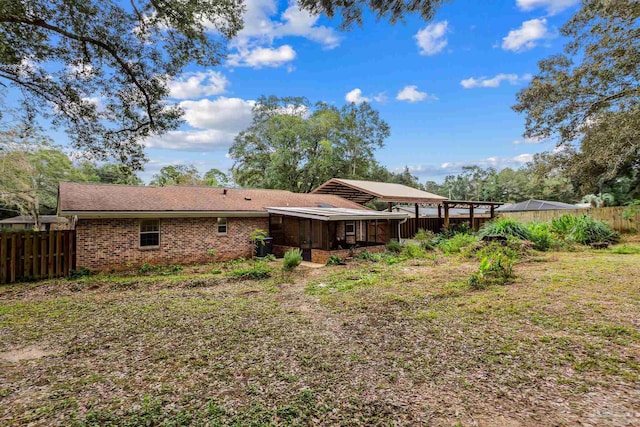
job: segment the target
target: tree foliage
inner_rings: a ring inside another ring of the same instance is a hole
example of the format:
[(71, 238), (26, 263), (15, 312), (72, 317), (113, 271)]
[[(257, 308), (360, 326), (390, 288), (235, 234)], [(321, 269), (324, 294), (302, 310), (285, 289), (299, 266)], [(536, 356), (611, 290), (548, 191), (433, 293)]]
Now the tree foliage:
[(202, 176), (194, 165), (182, 165), (173, 165), (162, 167), (159, 173), (154, 175), (150, 185), (155, 186), (170, 186), (192, 185), (192, 186), (205, 185), (218, 187), (228, 185), (229, 181), (226, 175), (218, 169), (212, 169), (208, 171)]
[(640, 195), (640, 85), (640, 26), (638, 22), (640, 15), (640, 2), (627, 0), (615, 1), (585, 0), (577, 13), (561, 30), (562, 34), (570, 39), (563, 54), (553, 56), (539, 63), (540, 70), (528, 86), (518, 94), (514, 109), (526, 115), (526, 136), (536, 138), (555, 137), (565, 151), (557, 156), (566, 175), (580, 188), (581, 193), (601, 193), (619, 186), (628, 186), (629, 197)]
[(66, 128), (74, 145), (103, 159), (109, 156), (140, 170), (144, 157), (140, 142), (143, 138), (175, 128), (180, 122), (181, 111), (164, 103), (168, 94), (167, 80), (175, 76), (189, 63), (209, 66), (218, 64), (224, 52), (225, 40), (235, 35), (242, 25), (241, 17), (242, 5), (239, 0), (211, 0), (175, 1), (135, 0), (126, 3), (114, 0), (89, 1), (67, 0), (0, 0), (0, 82), (18, 89), (21, 95), (25, 121), (33, 121), (42, 116)]
[[(104, 160), (111, 157), (135, 170), (141, 169), (145, 159), (141, 140), (174, 129), (180, 124), (182, 112), (178, 107), (167, 104), (168, 81), (179, 74), (187, 65), (216, 66), (224, 57), (227, 43), (242, 27), (243, 0), (133, 0), (126, 2), (115, 0), (0, 0), (0, 85), (17, 89), (4, 101), (3, 112), (20, 97), (23, 121), (34, 124), (44, 118), (48, 123), (65, 128), (76, 148), (92, 153), (94, 158)], [(417, 13), (429, 20), (443, 0), (392, 1), (332, 0), (299, 0), (299, 6), (313, 13), (342, 17), (342, 28), (362, 23), (363, 10), (370, 9), (378, 18), (396, 22), (408, 13)]]
[(332, 177), (364, 179), (380, 168), (374, 157), (376, 149), (382, 147), (389, 134), (389, 127), (367, 103), (345, 105), (341, 109), (324, 103), (311, 104), (306, 98), (294, 97), (272, 97), (260, 97), (253, 109), (254, 117), (250, 127), (238, 135), (228, 154), (234, 161), (232, 172), (234, 181), (241, 186), (284, 189), (296, 192), (308, 192)]

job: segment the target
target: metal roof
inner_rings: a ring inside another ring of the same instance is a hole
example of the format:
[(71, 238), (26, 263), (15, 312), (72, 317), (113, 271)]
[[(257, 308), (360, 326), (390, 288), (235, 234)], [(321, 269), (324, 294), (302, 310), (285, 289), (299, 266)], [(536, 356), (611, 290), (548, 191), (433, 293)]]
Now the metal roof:
[(400, 184), (380, 182), (332, 178), (311, 192), (318, 194), (331, 194), (340, 196), (358, 203), (364, 204), (374, 200), (382, 202), (428, 203), (440, 203), (448, 198)]
[(398, 212), (378, 211), (363, 209), (333, 208), (311, 208), (277, 207), (269, 207), (265, 209), (271, 214), (275, 214), (326, 221), (357, 220), (403, 219), (408, 218), (409, 214)]
[(578, 209), (577, 206), (565, 203), (554, 201), (548, 201), (531, 199), (525, 201), (514, 204), (502, 206), (495, 211), (498, 212), (512, 212), (525, 211), (548, 210), (573, 209)]
[[(33, 217), (29, 216), (16, 216), (6, 219), (0, 220), (0, 224), (34, 224), (35, 221)], [(42, 215), (38, 217), (41, 224), (60, 223), (65, 223), (69, 221), (65, 218), (54, 215)]]
[[(419, 207), (419, 217), (438, 217), (438, 208), (426, 207)], [(459, 208), (450, 208), (449, 213), (450, 217), (460, 216), (465, 217), (469, 217), (469, 209)], [(404, 211), (409, 213), (413, 217), (415, 214), (415, 207), (406, 205), (397, 205), (392, 208), (397, 211)], [(476, 215), (480, 215), (489, 214), (489, 209), (475, 208), (473, 213)], [(444, 215), (444, 210), (442, 210), (440, 214)]]

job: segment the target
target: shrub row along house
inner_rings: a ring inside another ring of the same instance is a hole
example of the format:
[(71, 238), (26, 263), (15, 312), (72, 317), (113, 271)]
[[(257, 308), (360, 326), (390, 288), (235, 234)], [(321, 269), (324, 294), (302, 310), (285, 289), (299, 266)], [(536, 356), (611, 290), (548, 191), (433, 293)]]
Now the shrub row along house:
[(357, 252), (365, 247), (370, 251), (382, 250), (387, 242), (396, 235), (397, 225), (409, 216), (405, 213), (372, 210), (346, 198), (333, 194), (302, 194), (279, 190), (200, 187), (150, 187), (97, 184), (61, 183), (59, 187), (58, 215), (69, 218), (76, 231), (76, 266), (80, 268), (103, 270), (134, 267), (144, 264), (197, 263), (215, 260), (219, 261), (252, 256), (254, 248), (250, 235), (256, 229), (266, 229), (273, 238), (274, 254), (281, 255), (289, 248), (301, 248), (305, 260), (323, 263), (333, 254), (345, 255), (349, 250)]

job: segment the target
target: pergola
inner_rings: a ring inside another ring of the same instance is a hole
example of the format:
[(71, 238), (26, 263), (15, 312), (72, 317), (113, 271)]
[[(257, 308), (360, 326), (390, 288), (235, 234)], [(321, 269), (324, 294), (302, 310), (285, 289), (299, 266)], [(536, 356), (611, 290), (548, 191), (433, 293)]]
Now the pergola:
[[(492, 220), (495, 216), (495, 207), (505, 204), (501, 202), (483, 201), (467, 201), (451, 200), (447, 200), (442, 202), (444, 209), (444, 227), (447, 228), (449, 227), (449, 212), (450, 208), (469, 208), (469, 223), (473, 229), (474, 209), (483, 206), (490, 206), (490, 217)], [(439, 211), (440, 214), (440, 208)]]
[(334, 194), (363, 205), (372, 201), (384, 202), (388, 203), (388, 210), (391, 211), (392, 203), (415, 203), (415, 218), (419, 217), (418, 204), (439, 204), (447, 200), (448, 198), (400, 184), (335, 178), (333, 178), (311, 192), (313, 193), (322, 194)]

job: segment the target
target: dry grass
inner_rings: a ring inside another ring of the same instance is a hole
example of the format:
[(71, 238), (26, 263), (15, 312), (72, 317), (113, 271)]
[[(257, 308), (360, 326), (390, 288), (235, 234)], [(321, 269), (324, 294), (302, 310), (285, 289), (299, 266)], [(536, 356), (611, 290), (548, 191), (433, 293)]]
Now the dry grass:
[(516, 265), (517, 282), (473, 292), (464, 283), (478, 263), (455, 257), (440, 256), (394, 264), (360, 262), (318, 270), (301, 270), (290, 276), (258, 281), (231, 281), (223, 274), (208, 274), (212, 267), (200, 267), (165, 276), (102, 276), (0, 287), (0, 425), (239, 425), (362, 425), (507, 426), (640, 425), (640, 254), (616, 254), (609, 250), (547, 254)]

